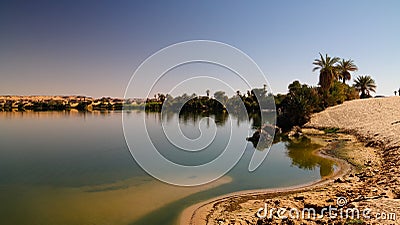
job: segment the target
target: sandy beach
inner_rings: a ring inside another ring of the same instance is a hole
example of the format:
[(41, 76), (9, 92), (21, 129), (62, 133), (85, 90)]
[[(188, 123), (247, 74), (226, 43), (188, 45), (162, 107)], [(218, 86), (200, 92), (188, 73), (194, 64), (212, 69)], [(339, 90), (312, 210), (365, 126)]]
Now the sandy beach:
[[(259, 190), (222, 196), (187, 208), (182, 214), (180, 223), (186, 225), (215, 224), (325, 224), (400, 224), (396, 216), (400, 216), (400, 181), (399, 177), (400, 131), (400, 97), (392, 97), (349, 101), (337, 106), (329, 108), (322, 112), (313, 115), (311, 121), (303, 127), (302, 132), (313, 140), (325, 143), (319, 152), (335, 159), (341, 165), (339, 172), (326, 180), (287, 189), (271, 190)], [(257, 211), (266, 205), (277, 208), (296, 209), (312, 208), (317, 209), (318, 217), (313, 219), (305, 218), (279, 218), (275, 212), (271, 217), (261, 218), (256, 216)], [(345, 199), (345, 204), (339, 206), (342, 210), (354, 209), (370, 209), (368, 217), (350, 217), (338, 216), (334, 218), (328, 216), (326, 212), (318, 211), (329, 206), (338, 206), (337, 202), (339, 198)], [(338, 132), (323, 132), (327, 128), (338, 128)]]

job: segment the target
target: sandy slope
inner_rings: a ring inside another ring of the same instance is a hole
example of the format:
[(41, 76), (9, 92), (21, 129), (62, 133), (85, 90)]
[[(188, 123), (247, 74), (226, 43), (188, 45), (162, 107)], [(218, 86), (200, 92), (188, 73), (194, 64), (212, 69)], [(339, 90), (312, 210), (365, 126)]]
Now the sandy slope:
[(313, 115), (310, 122), (305, 126), (312, 127), (316, 127), (320, 128), (327, 127), (335, 127), (347, 130), (355, 131), (359, 135), (364, 138), (377, 143), (384, 144), (380, 147), (386, 148), (384, 149), (400, 146), (400, 97), (391, 97), (389, 98), (363, 99), (346, 102), (344, 104), (329, 108), (319, 113)]

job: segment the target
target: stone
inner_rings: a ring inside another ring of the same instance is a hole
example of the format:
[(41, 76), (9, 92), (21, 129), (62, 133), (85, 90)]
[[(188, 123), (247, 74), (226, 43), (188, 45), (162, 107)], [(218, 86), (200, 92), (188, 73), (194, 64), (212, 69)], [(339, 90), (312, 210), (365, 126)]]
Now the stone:
[(344, 183), (345, 182), (342, 178), (338, 178), (334, 180), (334, 183)]
[(294, 199), (298, 201), (304, 200), (305, 197), (301, 195), (302, 196), (295, 196)]

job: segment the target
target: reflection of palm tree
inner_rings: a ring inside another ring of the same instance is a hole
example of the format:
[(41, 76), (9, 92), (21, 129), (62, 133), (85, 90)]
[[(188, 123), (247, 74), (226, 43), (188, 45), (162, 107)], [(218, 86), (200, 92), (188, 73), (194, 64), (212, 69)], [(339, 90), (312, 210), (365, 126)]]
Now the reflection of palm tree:
[(227, 122), (229, 115), (226, 113), (215, 113), (214, 116), (214, 120), (217, 126), (222, 126)]
[(351, 75), (350, 72), (357, 71), (358, 69), (358, 68), (354, 63), (354, 61), (350, 59), (348, 60), (346, 60), (342, 59), (339, 63), (337, 67), (339, 75), (339, 78), (342, 79), (342, 80), (344, 84), (346, 80), (350, 80), (351, 79)]
[(320, 168), (320, 173), (321, 177), (331, 175), (334, 169), (333, 166), (334, 165), (333, 161), (321, 157), (314, 154), (314, 151), (321, 147), (320, 145), (313, 143), (309, 138), (303, 137), (297, 140), (288, 140), (285, 144), (288, 151), (287, 154), (292, 160), (292, 164), (302, 169), (312, 170), (318, 167)]
[(355, 84), (355, 89), (362, 93), (360, 97), (363, 98), (371, 97), (370, 92), (370, 91), (375, 92), (376, 85), (375, 82), (370, 76), (366, 75), (367, 76), (359, 76), (354, 80)]
[(206, 90), (206, 94), (208, 98), (210, 94), (210, 90)]
[(324, 91), (328, 91), (332, 85), (334, 80), (338, 78), (338, 76), (337, 69), (335, 65), (340, 59), (337, 57), (330, 58), (326, 53), (325, 59), (320, 52), (320, 55), (320, 59), (315, 59), (313, 63), (315, 66), (313, 70), (313, 71), (318, 70), (320, 70), (319, 80), (319, 84)]

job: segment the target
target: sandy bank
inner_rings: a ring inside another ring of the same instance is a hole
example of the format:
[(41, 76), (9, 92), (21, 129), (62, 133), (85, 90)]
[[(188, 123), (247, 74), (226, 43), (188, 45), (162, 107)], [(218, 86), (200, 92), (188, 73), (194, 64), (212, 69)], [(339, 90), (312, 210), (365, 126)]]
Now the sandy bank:
[[(181, 224), (255, 224), (259, 225), (268, 224), (355, 224), (399, 224), (397, 217), (400, 217), (400, 181), (399, 177), (400, 155), (399, 145), (400, 137), (400, 97), (350, 101), (335, 107), (330, 108), (320, 113), (313, 115), (311, 120), (305, 127), (318, 129), (331, 128), (338, 128), (345, 133), (323, 134), (318, 130), (308, 129), (303, 130), (311, 136), (322, 138), (328, 145), (321, 151), (347, 161), (352, 167), (348, 173), (343, 173), (341, 178), (332, 178), (322, 182), (291, 190), (272, 190), (256, 191), (248, 193), (238, 193), (213, 199), (186, 209), (182, 217)], [(332, 205), (337, 206), (337, 197), (344, 197), (348, 202), (343, 206), (343, 210), (355, 208), (362, 210), (366, 208), (371, 210), (368, 218), (346, 218), (342, 217), (330, 218), (326, 214), (322, 213), (319, 218), (313, 219), (290, 218), (283, 220), (274, 215), (270, 218), (259, 219), (255, 214), (265, 203), (272, 207), (278, 207), (303, 209), (311, 207), (319, 209)], [(382, 219), (378, 215), (382, 212), (396, 217)]]
[(323, 128), (330, 127), (334, 127), (353, 132), (366, 141), (378, 145), (384, 149), (394, 148), (400, 146), (400, 97), (396, 97), (369, 99), (356, 100), (343, 103), (344, 104), (329, 108), (319, 113), (313, 115), (310, 122), (305, 126), (308, 127)]

